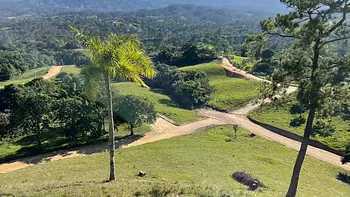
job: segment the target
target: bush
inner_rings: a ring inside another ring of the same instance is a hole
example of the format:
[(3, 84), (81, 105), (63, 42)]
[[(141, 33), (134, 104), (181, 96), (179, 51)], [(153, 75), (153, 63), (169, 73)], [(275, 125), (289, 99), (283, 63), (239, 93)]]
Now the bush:
[(261, 182), (255, 178), (253, 176), (242, 171), (236, 171), (232, 176), (236, 181), (240, 182), (240, 183), (249, 187), (249, 190), (254, 191), (260, 187), (262, 188), (266, 188), (266, 186)]
[(313, 129), (313, 135), (317, 134), (323, 137), (327, 137), (332, 135), (335, 131), (335, 129), (332, 125), (328, 124), (323, 123), (325, 122), (318, 121), (315, 125)]
[(290, 126), (294, 127), (298, 127), (304, 124), (305, 124), (306, 121), (304, 117), (300, 116), (299, 117), (293, 118), (290, 123)]

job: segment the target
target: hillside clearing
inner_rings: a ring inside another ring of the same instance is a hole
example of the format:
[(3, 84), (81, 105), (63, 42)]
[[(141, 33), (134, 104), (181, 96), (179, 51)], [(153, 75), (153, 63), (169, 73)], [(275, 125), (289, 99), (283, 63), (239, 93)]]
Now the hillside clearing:
[[(31, 167), (10, 173), (0, 175), (0, 193), (9, 195), (24, 196), (84, 196), (165, 196), (166, 192), (170, 196), (219, 196), (224, 194), (234, 196), (250, 196), (267, 197), (283, 196), (288, 186), (293, 163), (289, 161), (295, 160), (296, 152), (276, 143), (265, 140), (259, 137), (251, 138), (246, 130), (239, 130), (237, 139), (233, 138), (231, 126), (220, 126), (207, 132), (164, 140), (136, 147), (118, 150), (116, 154), (117, 162), (117, 181), (112, 183), (105, 183), (108, 173), (108, 152), (79, 158), (68, 159)], [(337, 174), (344, 171), (336, 167), (309, 157), (307, 157), (302, 171), (298, 197), (327, 197), (331, 196), (346, 197), (350, 191), (350, 187), (336, 179)], [(240, 184), (231, 178), (232, 173), (240, 169), (252, 174), (269, 188), (253, 192), (247, 191), (247, 187)], [(136, 177), (139, 170), (145, 171), (148, 175), (143, 178)]]
[(255, 81), (243, 79), (233, 78), (226, 76), (226, 71), (222, 68), (218, 62), (214, 61), (214, 62), (185, 67), (180, 69), (184, 71), (196, 70), (206, 72), (208, 75), (210, 83), (214, 90), (207, 105), (212, 108), (217, 110), (224, 111), (231, 111), (238, 108), (243, 106), (256, 98), (259, 94), (259, 89), (260, 83)]
[(13, 84), (24, 84), (31, 81), (32, 80), (36, 78), (42, 77), (42, 76), (46, 75), (50, 68), (51, 67), (43, 67), (41, 68), (33, 69), (23, 73), (22, 75), (14, 77), (13, 79), (6, 81), (0, 82), (0, 89), (1, 89), (8, 85)]

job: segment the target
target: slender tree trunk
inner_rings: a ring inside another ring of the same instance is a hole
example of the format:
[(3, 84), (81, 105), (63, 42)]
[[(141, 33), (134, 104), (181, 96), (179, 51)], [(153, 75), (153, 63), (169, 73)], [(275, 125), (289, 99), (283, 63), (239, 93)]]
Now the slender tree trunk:
[(315, 115), (316, 109), (314, 106), (309, 112), (307, 124), (305, 129), (304, 134), (303, 140), (295, 163), (291, 180), (288, 192), (287, 191), (286, 197), (294, 197), (296, 196), (299, 179), (300, 172), (304, 161), (309, 143), (309, 139), (312, 132), (313, 123)]
[(36, 136), (37, 146), (37, 150), (40, 152), (42, 152), (43, 148), (42, 145), (41, 128), (39, 124), (37, 123), (36, 127), (37, 131), (35, 135)]
[(109, 127), (109, 137), (110, 165), (110, 174), (109, 181), (113, 181), (116, 180), (115, 173), (115, 138), (114, 127), (113, 112), (112, 97), (112, 93), (110, 89), (109, 75), (107, 73), (105, 76), (105, 84), (107, 93), (108, 101), (108, 109)]
[(130, 132), (131, 130), (130, 136), (134, 136), (134, 126), (132, 125), (130, 125)]

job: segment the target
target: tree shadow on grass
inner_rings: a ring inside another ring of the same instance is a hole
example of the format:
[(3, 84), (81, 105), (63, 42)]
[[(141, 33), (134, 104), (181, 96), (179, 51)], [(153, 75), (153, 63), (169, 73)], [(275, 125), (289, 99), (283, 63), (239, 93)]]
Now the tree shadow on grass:
[(349, 174), (339, 172), (339, 173), (336, 178), (340, 181), (342, 182), (350, 185), (350, 175), (347, 175)]
[(174, 101), (166, 99), (162, 99), (158, 101), (160, 102), (159, 103), (166, 105), (170, 107), (178, 107), (178, 106)]
[[(0, 164), (11, 160), (16, 160), (8, 163), (13, 163), (18, 162), (28, 164), (38, 164), (38, 163), (51, 161), (58, 157), (59, 159), (71, 156), (74, 154), (89, 155), (104, 152), (108, 150), (108, 143), (106, 143), (104, 139), (98, 143), (89, 145), (62, 150), (62, 149), (66, 147), (54, 148), (46, 151), (46, 152), (53, 151), (45, 154), (37, 155), (39, 153), (35, 147), (36, 146), (23, 148), (8, 156), (4, 157), (0, 159)], [(142, 138), (142, 135), (136, 135), (134, 136), (129, 136), (118, 138), (116, 138), (116, 147), (117, 149), (129, 144)], [(26, 157), (28, 158), (18, 159), (22, 157)], [(32, 155), (36, 155), (37, 156), (29, 157)]]

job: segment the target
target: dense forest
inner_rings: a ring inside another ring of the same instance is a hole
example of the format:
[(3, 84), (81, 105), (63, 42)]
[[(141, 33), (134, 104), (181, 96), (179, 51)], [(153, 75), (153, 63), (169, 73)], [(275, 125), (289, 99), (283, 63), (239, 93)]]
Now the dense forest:
[(247, 10), (253, 10), (266, 11), (274, 13), (278, 11), (286, 11), (285, 7), (278, 3), (278, 0), (266, 0), (262, 1), (258, 0), (250, 0), (246, 1), (236, 0), (218, 0), (214, 1), (208, 0), (194, 0), (190, 1), (184, 0), (127, 0), (129, 1), (121, 0), (107, 0), (103, 1), (91, 0), (37, 0), (2, 0), (0, 5), (1, 15), (7, 17), (12, 16), (29, 15), (41, 15), (52, 14), (52, 12), (57, 12), (57, 8), (69, 10), (75, 10), (90, 9), (104, 11), (129, 11), (143, 9), (155, 9), (165, 7), (174, 4), (188, 4), (207, 5), (211, 6), (236, 8)]
[[(27, 65), (19, 65), (22, 69), (14, 68), (10, 68), (5, 71), (2, 71), (2, 75), (11, 76), (22, 70), (50, 65), (83, 65), (87, 64), (86, 58), (80, 49), (81, 47), (75, 40), (71, 32), (70, 26), (74, 26), (88, 34), (105, 35), (109, 32), (114, 32), (118, 34), (137, 34), (149, 55), (154, 57), (163, 51), (169, 51), (174, 54), (177, 51), (184, 51), (186, 47), (191, 48), (189, 45), (199, 46), (198, 43), (213, 46), (212, 50), (217, 54), (228, 53), (241, 50), (241, 45), (244, 41), (247, 34), (258, 31), (258, 20), (265, 16), (264, 14), (254, 13), (249, 13), (236, 10), (215, 8), (203, 6), (177, 5), (155, 10), (146, 10), (127, 12), (115, 12), (109, 13), (88, 11), (66, 12), (44, 17), (39, 16), (2, 19), (0, 25), (0, 50), (11, 51), (16, 54), (21, 54), (21, 58), (25, 60)], [(274, 46), (283, 46), (280, 44), (274, 44)]]

